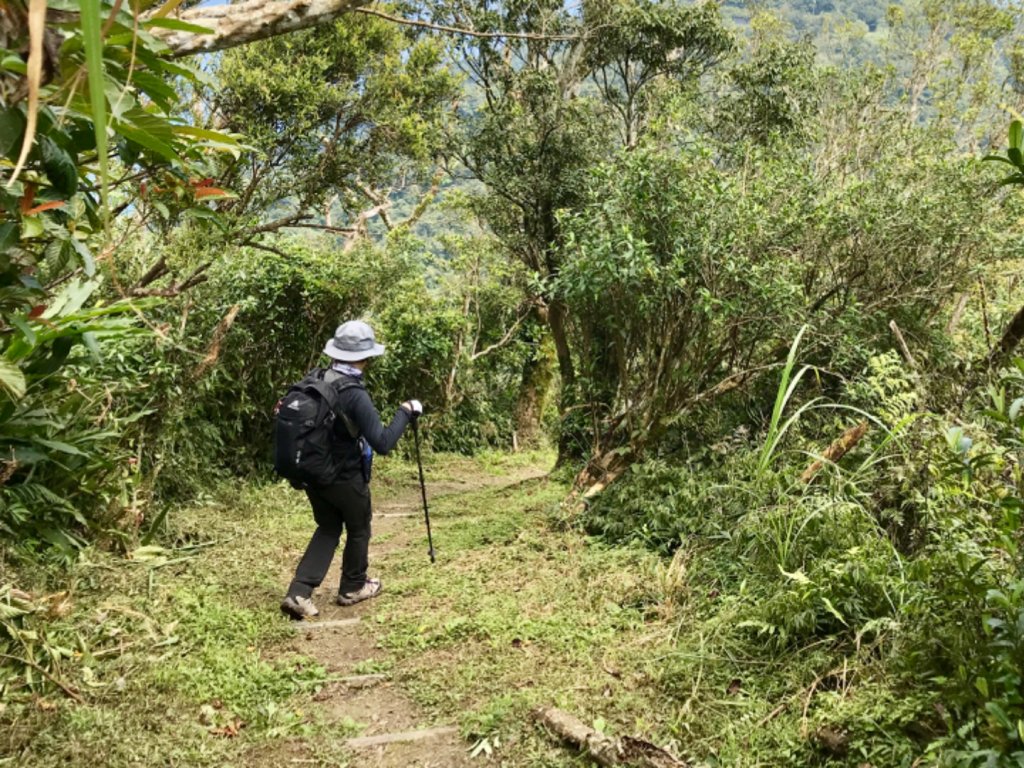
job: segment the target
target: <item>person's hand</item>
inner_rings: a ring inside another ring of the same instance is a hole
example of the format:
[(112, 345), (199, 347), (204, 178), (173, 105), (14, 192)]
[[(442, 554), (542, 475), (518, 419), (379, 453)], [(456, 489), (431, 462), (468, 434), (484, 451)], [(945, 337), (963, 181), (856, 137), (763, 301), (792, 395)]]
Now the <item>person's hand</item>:
[(413, 419), (418, 418), (423, 412), (423, 406), (421, 402), (415, 399), (402, 403), (401, 407), (406, 410)]

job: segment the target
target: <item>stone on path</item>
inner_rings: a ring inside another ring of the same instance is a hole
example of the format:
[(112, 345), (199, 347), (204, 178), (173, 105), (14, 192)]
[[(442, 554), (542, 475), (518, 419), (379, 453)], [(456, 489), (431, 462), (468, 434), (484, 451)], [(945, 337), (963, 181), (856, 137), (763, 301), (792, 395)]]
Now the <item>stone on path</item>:
[(360, 618), (349, 618), (345, 619), (322, 621), (301, 621), (292, 623), (293, 629), (297, 632), (302, 632), (316, 630), (340, 628), (354, 626), (360, 623)]
[(381, 674), (367, 674), (363, 675), (357, 675), (341, 678), (340, 682), (345, 685), (351, 688), (362, 688), (369, 687), (379, 682), (387, 680), (387, 675)]
[(458, 728), (451, 726), (438, 727), (404, 732), (347, 739), (346, 744), (349, 748), (356, 749), (385, 745), (395, 743), (403, 743), (424, 740), (442, 736), (446, 736), (458, 733)]

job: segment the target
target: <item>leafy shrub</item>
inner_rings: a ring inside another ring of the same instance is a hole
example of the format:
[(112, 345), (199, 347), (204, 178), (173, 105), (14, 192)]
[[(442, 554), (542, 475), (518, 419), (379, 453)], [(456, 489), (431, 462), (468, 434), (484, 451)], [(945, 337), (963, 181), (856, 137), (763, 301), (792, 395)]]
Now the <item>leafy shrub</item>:
[(122, 523), (134, 525), (134, 491), (139, 479), (137, 462), (125, 435), (145, 412), (139, 410), (114, 413), (112, 389), (117, 386), (98, 374), (95, 363), (108, 345), (148, 333), (135, 316), (140, 306), (126, 302), (82, 308), (97, 286), (97, 282), (74, 280), (39, 318), (19, 323), (15, 336), (9, 337), (0, 359), (6, 388), (0, 399), (0, 448), (4, 456), (0, 497), (0, 530), (29, 549), (52, 545), (68, 555), (83, 542), (81, 537), (115, 533)]
[(584, 514), (582, 522), (588, 532), (603, 536), (612, 541), (636, 541), (668, 554), (700, 538), (729, 538), (732, 524), (746, 512), (749, 498), (741, 484), (753, 471), (755, 455), (748, 452), (735, 454), (718, 464), (674, 465), (665, 460), (653, 459), (633, 465), (622, 478), (593, 500)]

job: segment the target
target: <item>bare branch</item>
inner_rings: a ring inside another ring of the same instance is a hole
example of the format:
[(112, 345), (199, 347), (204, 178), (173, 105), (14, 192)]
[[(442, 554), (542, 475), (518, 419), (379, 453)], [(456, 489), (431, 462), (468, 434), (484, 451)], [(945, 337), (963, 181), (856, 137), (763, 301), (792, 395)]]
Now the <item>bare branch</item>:
[(274, 232), (282, 228), (296, 226), (301, 222), (310, 217), (310, 214), (306, 214), (299, 212), (271, 221), (256, 227), (252, 230), (252, 234), (258, 234), (270, 232)]
[(901, 353), (905, 360), (911, 368), (917, 368), (917, 364), (908, 346), (902, 333), (895, 320), (890, 320), (889, 326), (899, 346)]
[(272, 253), (282, 258), (288, 258), (287, 254), (280, 250), (274, 247), (260, 243), (260, 242), (251, 241), (244, 244), (245, 247), (250, 247)]
[(208, 280), (209, 276), (205, 274), (212, 265), (212, 260), (197, 266), (186, 279), (178, 283), (173, 284), (165, 288), (147, 288), (141, 283), (131, 290), (131, 295), (135, 297), (154, 297), (173, 298), (194, 287)]
[(518, 329), (533, 310), (532, 305), (522, 314), (517, 319), (500, 340), (480, 351), (476, 352), (471, 355), (470, 360), (474, 361), (492, 353), (503, 347), (509, 343)]
[(506, 32), (502, 31), (492, 32), (479, 31), (471, 29), (438, 24), (425, 21), (394, 16), (372, 8), (364, 7), (353, 8), (354, 12), (378, 17), (399, 24), (448, 33), (479, 38), (497, 38), (535, 40), (573, 40), (578, 39), (579, 35), (550, 35), (539, 33)]
[(376, 204), (376, 207), (369, 210), (360, 215), (360, 220), (364, 222), (375, 214), (379, 217), (387, 230), (391, 231), (393, 226), (387, 214), (387, 210), (392, 205), (387, 192), (377, 192), (365, 184), (357, 180), (354, 185), (360, 192), (372, 202)]
[(302, 222), (300, 223), (286, 225), (292, 228), (296, 228), (315, 229), (339, 234), (352, 235), (358, 230), (354, 227), (341, 227), (309, 222)]
[(133, 292), (139, 289), (145, 288), (169, 272), (165, 257), (161, 256), (146, 272), (138, 281), (134, 287)]

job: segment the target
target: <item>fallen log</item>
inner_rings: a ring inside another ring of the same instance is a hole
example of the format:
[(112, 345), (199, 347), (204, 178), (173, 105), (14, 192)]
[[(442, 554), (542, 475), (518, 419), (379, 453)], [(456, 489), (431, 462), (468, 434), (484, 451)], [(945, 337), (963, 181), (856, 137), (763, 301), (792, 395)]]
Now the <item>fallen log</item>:
[(625, 766), (635, 766), (639, 768), (687, 768), (687, 764), (676, 758), (666, 751), (644, 740), (631, 737), (615, 739), (594, 730), (572, 715), (556, 708), (539, 707), (533, 711), (534, 718), (561, 739), (584, 751), (598, 764), (607, 768), (621, 768)]
[(833, 463), (838, 461), (861, 440), (868, 430), (868, 425), (866, 421), (849, 428), (826, 449), (821, 459), (816, 460), (804, 470), (801, 476), (802, 482), (809, 483), (817, 472), (823, 467), (826, 461)]

